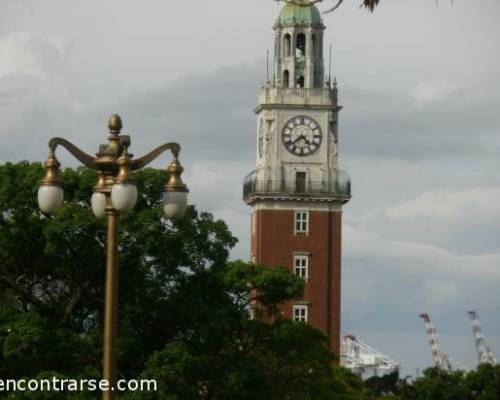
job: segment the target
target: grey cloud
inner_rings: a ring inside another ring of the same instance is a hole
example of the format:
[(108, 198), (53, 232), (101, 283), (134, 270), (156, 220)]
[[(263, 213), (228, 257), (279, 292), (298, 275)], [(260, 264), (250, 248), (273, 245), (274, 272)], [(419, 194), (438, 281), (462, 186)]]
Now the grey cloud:
[(407, 93), (393, 92), (370, 93), (358, 88), (346, 87), (342, 95), (342, 103), (346, 106), (341, 118), (344, 148), (346, 156), (370, 156), (411, 160), (429, 159), (447, 157), (478, 156), (487, 153), (492, 154), (500, 149), (500, 119), (497, 111), (500, 106), (500, 97), (494, 94), (488, 97), (476, 96), (486, 89), (481, 87), (434, 102), (420, 105)]
[(178, 136), (186, 151), (196, 156), (198, 160), (222, 159), (229, 160), (246, 160), (250, 168), (255, 151), (254, 147), (255, 137), (255, 125), (252, 107), (255, 103), (259, 81), (261, 77), (259, 65), (256, 63), (251, 65), (243, 64), (220, 68), (209, 74), (188, 76), (170, 86), (152, 91), (136, 93), (122, 103), (117, 105), (118, 109), (141, 126), (143, 130), (151, 132), (171, 132)]

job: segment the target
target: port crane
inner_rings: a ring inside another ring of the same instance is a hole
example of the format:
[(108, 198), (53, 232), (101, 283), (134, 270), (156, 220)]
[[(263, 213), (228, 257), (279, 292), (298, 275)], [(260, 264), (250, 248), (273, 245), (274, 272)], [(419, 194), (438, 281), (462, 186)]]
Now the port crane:
[(472, 310), (468, 312), (469, 318), (471, 319), (473, 327), (473, 333), (479, 364), (497, 364), (497, 361), (493, 353), (490, 348), (486, 344), (485, 338), (482, 333), (481, 323), (477, 312)]
[(342, 337), (341, 350), (341, 365), (349, 369), (356, 374), (362, 377), (367, 375), (376, 376), (381, 376), (392, 373), (399, 370), (399, 363), (394, 360), (389, 356), (385, 355), (362, 341), (354, 335), (345, 335)]
[(452, 371), (468, 371), (468, 368), (453, 359), (443, 352), (440, 346), (438, 338), (437, 330), (435, 326), (431, 320), (429, 314), (423, 313), (418, 316), (424, 321), (427, 336), (429, 344), (430, 345), (435, 366), (445, 371), (451, 372)]

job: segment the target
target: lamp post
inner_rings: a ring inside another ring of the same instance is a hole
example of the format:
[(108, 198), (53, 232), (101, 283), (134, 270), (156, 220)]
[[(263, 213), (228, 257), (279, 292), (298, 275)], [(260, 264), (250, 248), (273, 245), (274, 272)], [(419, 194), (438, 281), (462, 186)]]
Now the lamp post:
[[(54, 214), (62, 206), (64, 195), (63, 186), (59, 178), (60, 164), (55, 155), (56, 147), (61, 146), (65, 148), (86, 167), (96, 171), (98, 178), (91, 200), (92, 210), (96, 217), (101, 218), (106, 217), (107, 221), (105, 311), (103, 365), (103, 379), (109, 382), (110, 387), (115, 387), (117, 380), (117, 352), (116, 348), (117, 332), (118, 288), (118, 223), (120, 213), (132, 210), (137, 200), (137, 192), (133, 171), (143, 168), (152, 162), (164, 152), (170, 150), (174, 158), (168, 168), (169, 178), (164, 187), (163, 206), (166, 217), (170, 219), (181, 218), (186, 212), (188, 190), (181, 178), (183, 170), (178, 158), (181, 149), (178, 143), (165, 143), (141, 158), (135, 159), (127, 152), (131, 142), (129, 136), (121, 135), (122, 122), (120, 117), (115, 114), (110, 117), (108, 125), (109, 130), (108, 143), (100, 146), (99, 151), (95, 157), (90, 156), (63, 138), (54, 138), (49, 141), (49, 155), (45, 164), (46, 172), (38, 191), (38, 201), (40, 209), (47, 214)], [(110, 390), (103, 392), (103, 400), (111, 400), (116, 398), (114, 392)]]

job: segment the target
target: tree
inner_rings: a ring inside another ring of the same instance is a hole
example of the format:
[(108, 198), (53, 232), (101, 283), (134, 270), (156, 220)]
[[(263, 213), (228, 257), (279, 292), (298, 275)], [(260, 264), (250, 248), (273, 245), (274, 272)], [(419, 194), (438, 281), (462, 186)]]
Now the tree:
[[(248, 306), (252, 298), (252, 286), (258, 289), (260, 299), (265, 299), (266, 305), (274, 309), (277, 304), (299, 295), (303, 288), (303, 283), (283, 269), (270, 269), (263, 266), (238, 262), (230, 263), (222, 281), (209, 272), (188, 276), (177, 289), (172, 298), (189, 321), (187, 325), (191, 326), (189, 333), (171, 342), (162, 350), (154, 354), (149, 360), (145, 376), (149, 378), (160, 377), (163, 389), (158, 398), (156, 393), (150, 398), (169, 399), (259, 399), (330, 399), (331, 392), (329, 379), (333, 355), (326, 350), (326, 338), (317, 330), (307, 325), (278, 319), (272, 324), (248, 318)], [(186, 304), (182, 299), (192, 299), (191, 290), (196, 293), (196, 304)], [(197, 309), (198, 313), (188, 312), (193, 306)]]
[[(191, 207), (184, 219), (172, 224), (162, 218), (161, 195), (164, 172), (149, 169), (137, 173), (140, 197), (134, 212), (121, 218), (120, 243), (119, 378), (151, 377), (160, 381), (160, 393), (130, 393), (120, 396), (125, 399), (271, 399), (357, 399), (359, 381), (339, 370), (331, 371), (333, 356), (325, 347), (325, 338), (319, 331), (305, 324), (281, 320), (276, 310), (281, 303), (300, 297), (304, 282), (283, 268), (272, 268), (240, 262), (228, 263), (229, 250), (236, 242), (223, 221), (215, 221), (210, 214), (200, 213)], [(58, 376), (65, 378), (99, 378), (101, 369), (104, 267), (104, 221), (95, 219), (90, 210), (89, 201), (95, 178), (87, 169), (65, 170), (62, 175), (65, 184), (66, 203), (56, 216), (48, 218), (40, 214), (36, 202), (36, 188), (44, 170), (40, 164), (21, 163), (0, 165), (0, 378), (34, 378)], [(0, 393), (0, 397), (25, 400), (65, 398), (83, 400), (95, 398), (95, 393), (27, 393)], [(249, 304), (257, 299), (267, 314), (275, 317), (272, 323), (249, 318)]]
[[(286, 3), (304, 5), (304, 4), (308, 5), (312, 5), (323, 2), (325, 0), (275, 0), (278, 1), (282, 1)], [(380, 0), (362, 0), (361, 7), (363, 7), (371, 12), (373, 12), (375, 8), (380, 4)], [(344, 2), (344, 0), (334, 0), (334, 5), (327, 9), (324, 13), (330, 13), (334, 11), (340, 7)], [(435, 0), (437, 5), (439, 2), (439, 0)], [(450, 0), (452, 4), (453, 4), (453, 0)]]
[[(104, 289), (104, 222), (95, 218), (89, 209), (89, 200), (95, 180), (94, 175), (86, 169), (66, 170), (62, 173), (67, 203), (55, 217), (47, 218), (41, 215), (36, 204), (36, 189), (43, 172), (42, 165), (21, 163), (0, 166), (0, 315), (0, 376), (14, 378), (34, 376), (44, 371), (56, 371), (70, 375), (86, 374), (89, 367), (97, 377), (100, 372)], [(148, 354), (163, 347), (182, 328), (175, 314), (169, 310), (168, 294), (179, 280), (188, 275), (209, 267), (214, 271), (224, 268), (230, 249), (236, 242), (223, 221), (214, 221), (213, 216), (190, 209), (186, 217), (173, 225), (162, 219), (161, 194), (164, 172), (145, 169), (136, 175), (141, 195), (133, 215), (125, 215), (121, 222), (120, 279), (120, 331), (119, 348), (121, 372), (129, 376), (139, 375)]]
[(500, 365), (480, 364), (476, 371), (472, 371), (466, 375), (466, 383), (469, 389), (470, 394), (470, 398), (481, 400), (494, 400), (500, 398)]
[[(283, 1), (287, 3), (303, 5), (304, 3), (312, 5), (318, 3), (322, 2), (324, 0), (276, 0), (279, 1)], [(380, 0), (363, 0), (362, 5), (363, 6), (367, 9), (373, 12), (375, 8), (379, 3)], [(334, 11), (339, 7), (341, 6), (344, 0), (333, 0), (335, 1), (335, 5), (327, 10), (325, 13), (329, 13)]]
[(457, 371), (448, 372), (437, 368), (431, 368), (424, 371), (424, 376), (414, 382), (407, 388), (408, 393), (402, 397), (403, 399), (414, 400), (467, 400), (471, 399), (478, 400), (492, 400), (500, 398), (500, 365), (480, 364), (477, 369), (469, 372)]
[(447, 372), (438, 368), (429, 368), (423, 372), (423, 377), (414, 382), (411, 389), (409, 398), (413, 400), (465, 400), (469, 399), (467, 386), (464, 377), (464, 373), (460, 371)]
[(399, 371), (392, 372), (394, 373), (381, 376), (374, 376), (369, 378), (365, 381), (365, 385), (374, 395), (379, 396), (387, 394), (399, 394), (401, 390), (400, 391), (400, 386)]

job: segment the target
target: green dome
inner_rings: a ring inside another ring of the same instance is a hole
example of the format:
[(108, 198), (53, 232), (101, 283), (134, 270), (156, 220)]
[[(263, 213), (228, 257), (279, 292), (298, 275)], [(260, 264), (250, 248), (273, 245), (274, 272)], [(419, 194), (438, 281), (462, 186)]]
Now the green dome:
[(303, 25), (308, 26), (316, 26), (323, 27), (321, 14), (317, 7), (313, 5), (308, 5), (304, 0), (300, 0), (295, 4), (289, 3), (284, 6), (277, 21), (277, 25), (282, 26), (299, 26)]

